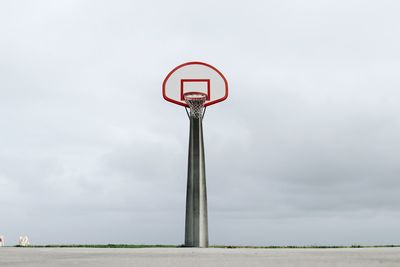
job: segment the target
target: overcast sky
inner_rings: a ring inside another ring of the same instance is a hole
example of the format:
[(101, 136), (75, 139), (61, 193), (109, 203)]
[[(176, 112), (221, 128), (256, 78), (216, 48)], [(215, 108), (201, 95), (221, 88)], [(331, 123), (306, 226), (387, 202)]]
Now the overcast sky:
[(188, 140), (188, 119), (183, 108), (164, 101), (161, 92), (162, 80), (172, 68), (187, 61), (205, 61), (215, 66), (225, 74), (231, 87), (228, 100), (209, 108), (204, 121), (206, 154), (210, 244), (257, 245), (303, 245), (400, 244), (400, 31), (399, 2), (382, 0), (274, 1), (93, 1), (0, 1), (0, 231), (9, 246), (15, 244), (20, 235), (27, 234), (33, 244), (77, 243), (183, 244)]

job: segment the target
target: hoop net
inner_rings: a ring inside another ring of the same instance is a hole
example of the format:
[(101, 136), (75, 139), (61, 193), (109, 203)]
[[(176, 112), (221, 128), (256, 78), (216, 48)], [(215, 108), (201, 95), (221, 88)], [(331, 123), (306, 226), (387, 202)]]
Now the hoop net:
[(188, 105), (190, 109), (190, 115), (191, 117), (200, 118), (203, 116), (204, 106), (207, 96), (205, 93), (197, 92), (189, 92), (184, 94), (184, 99), (185, 101)]

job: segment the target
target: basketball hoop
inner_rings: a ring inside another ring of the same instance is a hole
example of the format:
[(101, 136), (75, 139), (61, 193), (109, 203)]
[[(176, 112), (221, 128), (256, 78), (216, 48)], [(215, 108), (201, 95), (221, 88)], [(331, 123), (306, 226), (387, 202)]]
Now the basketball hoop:
[(207, 98), (207, 94), (199, 92), (188, 92), (183, 94), (185, 102), (186, 102), (190, 109), (190, 116), (196, 118), (202, 118), (204, 109), (204, 104)]
[(206, 178), (203, 132), (203, 120), (205, 113), (207, 107), (226, 100), (228, 96), (228, 82), (222, 73), (214, 67), (206, 63), (193, 61), (185, 63), (178, 66), (168, 73), (162, 84), (162, 92), (163, 98), (167, 101), (184, 107), (190, 122), (188, 164), (186, 202), (185, 229), (185, 241), (184, 243), (186, 247), (208, 247), (209, 243), (208, 238), (208, 222), (207, 201)]

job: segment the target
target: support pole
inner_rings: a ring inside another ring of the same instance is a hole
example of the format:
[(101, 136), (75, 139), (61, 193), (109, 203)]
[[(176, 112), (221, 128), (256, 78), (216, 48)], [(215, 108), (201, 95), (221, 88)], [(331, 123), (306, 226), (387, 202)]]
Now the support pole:
[(208, 227), (207, 204), (206, 182), (205, 165), (204, 148), (202, 122), (202, 116), (198, 118), (194, 116), (190, 116), (189, 156), (188, 159), (188, 177), (187, 184), (186, 207), (185, 236), (185, 246), (190, 247), (208, 247)]

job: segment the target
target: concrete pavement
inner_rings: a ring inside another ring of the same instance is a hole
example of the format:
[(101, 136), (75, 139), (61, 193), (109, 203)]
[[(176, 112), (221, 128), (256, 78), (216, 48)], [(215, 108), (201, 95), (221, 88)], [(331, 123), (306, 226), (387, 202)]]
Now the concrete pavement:
[(325, 266), (338, 266), (343, 267), (350, 266), (375, 267), (379, 266), (396, 267), (400, 266), (400, 248), (362, 248), (340, 249), (224, 249), (210, 248), (206, 249), (196, 248), (146, 248), (134, 249), (126, 248), (122, 249), (116, 248), (25, 248), (3, 247), (0, 251), (0, 267), (35, 266), (47, 267), (70, 266), (90, 267), (113, 266), (121, 267), (128, 266), (169, 266), (173, 267), (188, 266), (194, 267), (203, 266), (233, 267), (252, 266), (259, 267), (264, 266), (273, 267), (277, 266), (281, 267), (292, 266), (300, 267)]

